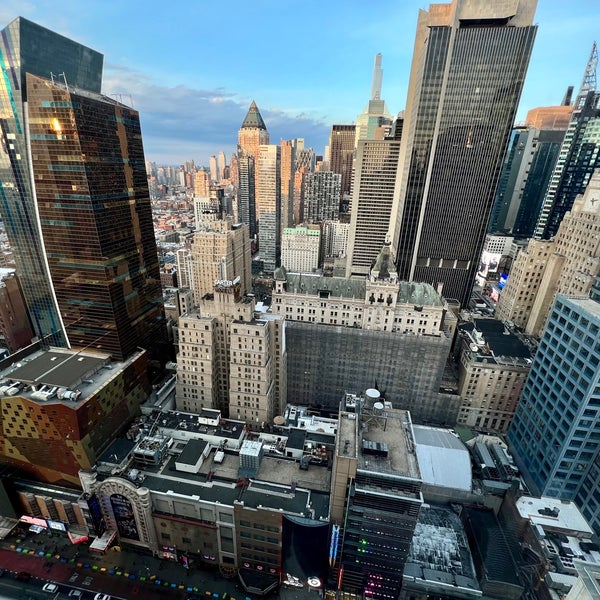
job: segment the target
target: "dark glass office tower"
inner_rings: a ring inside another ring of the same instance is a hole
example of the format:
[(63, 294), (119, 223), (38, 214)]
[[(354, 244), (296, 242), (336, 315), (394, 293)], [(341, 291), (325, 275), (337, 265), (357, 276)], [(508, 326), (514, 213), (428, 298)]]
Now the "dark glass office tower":
[(600, 91), (596, 89), (596, 71), (598, 59), (596, 44), (594, 43), (585, 71), (583, 81), (575, 102), (572, 114), (543, 202), (535, 230), (535, 238), (550, 239), (557, 233), (564, 216), (571, 208), (576, 197), (584, 192), (595, 170), (600, 167), (600, 145), (598, 141), (600, 128)]
[(17, 18), (0, 32), (0, 127), (0, 210), (14, 254), (16, 265), (35, 335), (51, 344), (60, 345), (67, 344), (61, 319), (53, 293), (41, 237), (41, 232), (36, 212), (35, 194), (30, 177), (30, 158), (28, 148), (28, 129), (25, 105), (27, 98), (25, 83), (26, 72), (49, 78), (59, 76), (70, 83), (96, 92), (100, 92), (103, 58), (101, 54), (22, 18)]
[(485, 0), (454, 0), (450, 5), (433, 4), (430, 11), (420, 11), (405, 115), (397, 192), (397, 224), (394, 232), (399, 278), (438, 284), (443, 282), (443, 296), (458, 299), (464, 306), (468, 302), (507, 144), (520, 95), (536, 32), (532, 24), (537, 0), (520, 0), (509, 3), (498, 3)]
[(145, 166), (139, 117), (136, 111), (110, 98), (28, 74), (26, 84), (28, 103), (31, 160), (39, 216), (47, 260), (58, 304), (71, 346), (103, 350), (119, 359), (127, 357), (139, 346), (154, 352), (166, 339), (159, 270)]

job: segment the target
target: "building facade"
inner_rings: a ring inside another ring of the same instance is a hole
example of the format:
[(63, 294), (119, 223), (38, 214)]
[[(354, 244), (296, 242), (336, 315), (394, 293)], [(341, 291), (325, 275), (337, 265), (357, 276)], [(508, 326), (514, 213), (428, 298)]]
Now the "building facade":
[(0, 124), (3, 139), (9, 141), (0, 148), (0, 173), (3, 207), (2, 211), (8, 237), (14, 252), (14, 258), (35, 335), (55, 345), (68, 345), (67, 339), (57, 302), (53, 294), (51, 277), (46, 262), (40, 224), (36, 214), (37, 199), (32, 179), (26, 129), (27, 73), (47, 77), (52, 73), (62, 73), (70, 84), (99, 93), (101, 88), (103, 55), (97, 52), (23, 18), (18, 17), (2, 30), (0, 49), (2, 71), (8, 74), (0, 86), (0, 108), (4, 116)]
[(585, 71), (582, 85), (576, 98), (571, 117), (543, 202), (535, 230), (535, 238), (551, 239), (557, 232), (563, 217), (570, 209), (577, 195), (583, 193), (595, 169), (600, 167), (600, 92), (596, 88), (596, 68), (598, 59), (595, 41)]
[(16, 366), (3, 370), (1, 374), (0, 394), (2, 398), (2, 461), (13, 464), (39, 481), (74, 486), (79, 485), (79, 470), (91, 468), (117, 435), (123, 434), (131, 421), (139, 412), (139, 405), (146, 401), (152, 390), (147, 376), (148, 354), (140, 349), (124, 362), (114, 363), (107, 354), (85, 351), (75, 352), (60, 349), (40, 350), (20, 361)]
[(199, 413), (206, 408), (219, 410), (225, 415), (234, 415), (251, 424), (270, 423), (275, 416), (281, 414), (287, 401), (287, 352), (284, 320), (280, 316), (256, 313), (254, 298), (241, 295), (241, 283), (237, 280), (216, 282), (213, 293), (205, 295), (199, 306), (199, 310), (181, 316), (179, 320), (179, 353), (177, 357), (177, 370), (176, 407), (187, 412)]
[(0, 269), (0, 347), (6, 348), (11, 354), (32, 343), (34, 336), (19, 281), (13, 269)]
[(190, 250), (190, 256), (195, 303), (199, 306), (203, 297), (212, 292), (217, 281), (231, 281), (238, 276), (243, 295), (251, 290), (250, 242), (247, 225), (241, 224), (234, 224), (231, 219), (208, 222), (194, 233), (193, 239)]
[(459, 396), (439, 393), (451, 341), (446, 325), (450, 315), (442, 298), (430, 285), (398, 282), (390, 257), (390, 245), (384, 248), (369, 277), (365, 280), (290, 274), (282, 268), (275, 273), (275, 287), (273, 291), (272, 312), (285, 317), (288, 355), (288, 396), (295, 403), (330, 410), (338, 405), (340, 396), (346, 391), (379, 387), (395, 407), (411, 410), (417, 422), (455, 423), (459, 404)]
[(554, 245), (552, 241), (535, 240), (531, 239), (526, 247), (520, 249), (512, 265), (507, 283), (500, 296), (496, 309), (496, 317), (503, 321), (511, 321), (516, 325), (524, 329), (529, 321), (545, 269), (553, 253)]
[(320, 223), (326, 220), (337, 220), (339, 216), (339, 209), (341, 189), (341, 176), (331, 171), (321, 171), (313, 173), (306, 173), (303, 180), (304, 214), (304, 221), (311, 223)]
[(258, 223), (259, 252), (263, 262), (265, 271), (273, 272), (280, 263), (281, 247), (281, 156), (280, 147), (276, 145), (260, 145), (258, 153), (257, 172), (261, 175), (257, 178), (256, 193), (256, 212)]
[(158, 260), (146, 174), (139, 115), (136, 111), (108, 97), (26, 74), (30, 146), (37, 205), (46, 258), (51, 276), (53, 290), (71, 346), (92, 347), (122, 359), (134, 353), (140, 346), (147, 349), (155, 359), (166, 352), (167, 337)]
[(570, 500), (575, 498), (589, 474), (594, 470), (600, 447), (600, 342), (600, 303), (590, 298), (558, 295), (555, 301), (533, 362), (508, 434), (509, 447), (532, 494)]
[(311, 273), (317, 270), (319, 266), (320, 248), (320, 240), (321, 236), (320, 229), (316, 228), (297, 227), (283, 229), (281, 247), (282, 245), (281, 260), (282, 265), (288, 271), (296, 273)]
[(340, 202), (343, 195), (350, 195), (351, 189), (352, 176), (354, 153), (354, 144), (356, 132), (356, 125), (333, 125), (329, 139), (330, 167), (331, 171), (341, 176), (341, 190)]
[(346, 277), (354, 275), (367, 275), (384, 243), (388, 238), (392, 221), (395, 188), (400, 150), (400, 140), (360, 140), (357, 144), (353, 190), (351, 201), (351, 214)]
[(457, 299), (463, 306), (468, 304), (508, 139), (512, 126), (537, 28), (532, 25), (536, 4), (535, 0), (523, 0), (509, 5), (491, 5), (483, 0), (475, 1), (456, 0), (450, 4), (432, 6), (432, 11), (420, 11), (415, 43), (403, 132), (395, 211), (397, 218), (393, 239), (400, 279), (444, 283), (444, 297)]
[(347, 396), (340, 409), (334, 466), (332, 474), (331, 519), (339, 537), (339, 559), (334, 559), (332, 580), (337, 576), (337, 589), (348, 594), (362, 595), (380, 600), (397, 598), (402, 584), (402, 575), (423, 500), (421, 492), (422, 481), (417, 458), (410, 414), (406, 411), (385, 410), (369, 405), (369, 393), (375, 390), (368, 390), (364, 399)]
[(492, 433), (505, 434), (510, 424), (531, 364), (531, 349), (513, 332), (507, 330), (502, 322), (491, 319), (475, 319), (473, 323), (466, 323), (459, 327), (462, 343), (459, 364), (459, 381), (458, 392), (462, 400), (457, 422), (461, 425)]

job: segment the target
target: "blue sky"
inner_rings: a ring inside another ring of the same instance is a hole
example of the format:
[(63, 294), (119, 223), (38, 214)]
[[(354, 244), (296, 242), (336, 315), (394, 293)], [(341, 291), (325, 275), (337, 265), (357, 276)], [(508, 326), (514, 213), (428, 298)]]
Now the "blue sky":
[[(257, 102), (273, 141), (304, 136), (306, 144), (322, 154), (332, 123), (352, 123), (368, 101), (374, 55), (382, 52), (384, 73), (382, 95), (393, 115), (404, 108), (418, 9), (427, 8), (430, 3), (416, 0), (313, 0), (266, 0), (211, 2), (204, 0), (143, 1), (101, 0), (2, 0), (0, 7), (0, 28), (20, 15), (104, 53), (104, 94), (123, 94), (122, 99), (140, 111), (146, 157), (161, 164), (179, 164), (192, 158), (198, 164), (208, 164), (208, 157), (223, 149), (228, 155), (235, 150), (238, 129), (253, 98)], [(560, 103), (568, 84), (578, 87), (594, 40), (600, 29), (600, 1), (580, 0), (574, 5), (562, 0), (539, 0), (535, 21), (539, 28), (517, 118), (521, 121), (529, 108)]]

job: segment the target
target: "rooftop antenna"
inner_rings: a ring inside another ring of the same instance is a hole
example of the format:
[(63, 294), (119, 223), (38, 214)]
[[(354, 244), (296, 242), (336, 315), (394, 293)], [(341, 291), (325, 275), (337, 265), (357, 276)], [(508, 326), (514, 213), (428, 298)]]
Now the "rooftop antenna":
[(588, 92), (597, 90), (597, 73), (598, 55), (596, 42), (594, 40), (591, 52), (586, 66), (582, 83), (578, 94), (575, 108), (582, 108)]
[(372, 100), (381, 100), (381, 92), (383, 72), (382, 67), (382, 54), (378, 53), (375, 57), (374, 63), (372, 84), (371, 97)]

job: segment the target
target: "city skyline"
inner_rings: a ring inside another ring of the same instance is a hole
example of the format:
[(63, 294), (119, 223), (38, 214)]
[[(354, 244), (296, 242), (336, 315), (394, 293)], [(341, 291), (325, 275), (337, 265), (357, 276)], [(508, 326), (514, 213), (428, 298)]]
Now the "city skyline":
[[(383, 55), (383, 78), (382, 95), (393, 115), (404, 109), (418, 9), (428, 9), (429, 2), (410, 1), (399, 5), (387, 0), (375, 11), (367, 12), (357, 3), (340, 10), (336, 2), (325, 5), (309, 2), (293, 16), (269, 0), (250, 5), (234, 2), (223, 21), (217, 5), (191, 5), (170, 20), (150, 3), (135, 12), (138, 26), (132, 29), (130, 20), (117, 18), (116, 3), (91, 1), (83, 15), (78, 4), (69, 0), (61, 4), (61, 12), (45, 0), (39, 0), (26, 4), (9, 0), (0, 9), (0, 19), (4, 25), (20, 15), (105, 54), (104, 94), (115, 94), (140, 112), (147, 159), (158, 163), (176, 165), (192, 159), (199, 165), (208, 165), (209, 156), (224, 150), (228, 156), (235, 151), (236, 134), (252, 100), (256, 101), (274, 141), (301, 136), (319, 154), (323, 152), (332, 124), (353, 124), (369, 99), (373, 58), (380, 51)], [(560, 103), (568, 84), (578, 89), (595, 35), (594, 26), (600, 16), (600, 7), (590, 0), (578, 5), (577, 16), (569, 13), (566, 6), (547, 0), (539, 1), (534, 22), (540, 26), (516, 119), (522, 121), (530, 108)], [(390, 28), (390, 22), (403, 23), (403, 36), (398, 36), (398, 27)], [(253, 24), (267, 32), (257, 36)]]

